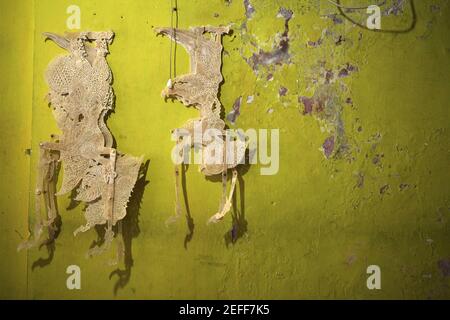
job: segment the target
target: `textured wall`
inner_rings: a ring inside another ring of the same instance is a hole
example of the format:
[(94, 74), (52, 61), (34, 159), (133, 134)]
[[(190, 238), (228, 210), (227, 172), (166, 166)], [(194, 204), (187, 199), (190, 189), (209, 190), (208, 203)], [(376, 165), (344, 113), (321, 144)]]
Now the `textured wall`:
[(0, 270), (0, 298), (26, 298), (27, 284), (27, 255), (16, 253), (18, 240), (27, 234), (27, 218), (29, 189), (30, 157), (25, 150), (30, 148), (31, 134), (31, 104), (33, 84), (32, 80), (33, 32), (33, 14), (31, 2), (25, 1), (0, 1), (0, 45), (2, 49), (0, 53), (0, 68), (2, 76), (0, 82), (0, 106), (1, 114), (0, 127), (2, 134), (0, 141), (0, 191), (0, 253), (1, 257)]
[[(224, 37), (223, 74), (225, 79), (220, 97), (232, 128), (280, 128), (280, 169), (277, 175), (261, 177), (258, 165), (250, 167), (239, 184), (235, 212), (216, 225), (205, 225), (208, 218), (216, 212), (221, 190), (220, 182), (207, 181), (192, 165), (186, 175), (186, 194), (194, 225), (192, 235), (183, 219), (167, 228), (164, 223), (174, 206), (170, 131), (196, 115), (195, 110), (159, 97), (169, 75), (169, 39), (154, 36), (152, 26), (170, 26), (170, 1), (60, 1), (37, 1), (1, 2), (2, 49), (1, 130), (1, 233), (0, 296), (37, 298), (450, 298), (450, 262), (449, 133), (450, 5), (446, 0), (414, 1), (389, 1), (383, 8), (382, 27), (394, 32), (370, 32), (352, 24), (328, 1), (272, 0), (179, 1), (179, 27), (233, 23), (233, 34)], [(71, 232), (83, 222), (82, 205), (72, 206), (69, 197), (60, 197), (58, 203), (64, 224), (55, 245), (17, 254), (15, 248), (27, 231), (27, 204), (31, 212), (38, 143), (58, 131), (44, 98), (48, 89), (42, 75), (50, 59), (64, 51), (41, 36), (44, 31), (66, 32), (66, 7), (71, 4), (80, 5), (82, 30), (112, 30), (117, 34), (108, 59), (115, 77), (116, 111), (107, 121), (121, 151), (150, 159), (146, 180), (140, 182), (125, 227), (128, 262), (117, 272), (107, 264), (109, 255), (86, 260), (85, 253), (97, 236), (95, 230), (74, 238)], [(66, 290), (66, 266), (77, 263), (82, 269), (82, 291)], [(366, 286), (366, 268), (373, 263), (382, 267), (382, 290), (369, 291)], [(188, 57), (180, 46), (177, 51), (177, 74), (188, 72)], [(362, 11), (345, 13), (354, 20), (364, 22), (367, 15)], [(137, 204), (138, 195), (143, 195), (140, 210)], [(340, 1), (350, 5), (361, 1)], [(241, 106), (234, 104), (242, 96)], [(31, 157), (24, 152), (31, 147)]]

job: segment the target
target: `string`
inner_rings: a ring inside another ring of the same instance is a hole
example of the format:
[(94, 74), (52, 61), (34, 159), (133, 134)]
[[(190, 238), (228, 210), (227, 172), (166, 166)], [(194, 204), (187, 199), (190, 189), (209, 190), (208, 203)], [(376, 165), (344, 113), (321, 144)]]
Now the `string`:
[[(178, 9), (177, 0), (171, 0), (171, 28), (173, 32), (174, 37), (173, 41), (170, 41), (170, 55), (169, 72), (169, 76), (170, 82), (172, 78), (172, 74), (175, 77), (176, 75), (176, 43), (175, 45), (175, 49), (173, 49), (173, 44), (176, 40), (176, 32), (175, 28), (178, 28)], [(172, 64), (173, 66), (174, 72), (172, 73)], [(175, 27), (174, 24), (174, 14), (175, 16)]]
[[(368, 6), (362, 7), (347, 7), (342, 5), (338, 2), (332, 1), (333, 0), (328, 0), (328, 2), (342, 9), (351, 10), (363, 10), (368, 8)], [(376, 4), (376, 5), (380, 7), (386, 4), (386, 0), (383, 0), (383, 1)]]

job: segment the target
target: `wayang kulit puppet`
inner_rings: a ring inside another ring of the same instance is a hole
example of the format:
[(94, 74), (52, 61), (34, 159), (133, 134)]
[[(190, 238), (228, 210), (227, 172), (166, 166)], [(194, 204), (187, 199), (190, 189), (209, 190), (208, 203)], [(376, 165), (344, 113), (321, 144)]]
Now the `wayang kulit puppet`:
[[(176, 143), (183, 144), (186, 140), (190, 141), (189, 149), (193, 147), (200, 147), (202, 151), (202, 161), (199, 167), (199, 171), (206, 176), (222, 175), (222, 184), (223, 188), (222, 199), (218, 212), (211, 217), (209, 222), (217, 222), (222, 219), (231, 208), (233, 193), (235, 188), (238, 172), (236, 168), (238, 164), (243, 163), (247, 146), (245, 139), (230, 139), (227, 133), (225, 124), (221, 117), (221, 104), (218, 98), (219, 87), (223, 79), (221, 72), (222, 58), (222, 34), (226, 34), (230, 31), (229, 27), (221, 27), (204, 26), (200, 27), (192, 27), (188, 30), (173, 28), (156, 28), (155, 32), (166, 36), (180, 44), (186, 49), (190, 57), (190, 73), (170, 79), (162, 93), (163, 97), (177, 99), (187, 106), (193, 106), (199, 110), (200, 117), (190, 120), (177, 131), (187, 132)], [(181, 215), (179, 195), (179, 177), (180, 173), (179, 166), (175, 164), (176, 210), (175, 219)], [(196, 145), (195, 135), (200, 131), (200, 135), (203, 136), (213, 128), (218, 135), (209, 139), (201, 139), (200, 146)], [(232, 173), (230, 192), (227, 198), (227, 173), (230, 168)], [(211, 161), (211, 159), (216, 158), (218, 150), (220, 154), (219, 161)], [(185, 148), (179, 148), (181, 153), (186, 152)]]
[[(34, 225), (33, 237), (21, 245), (18, 249), (39, 246), (46, 241), (53, 240), (56, 230), (55, 222), (58, 216), (56, 201), (56, 196), (73, 192), (77, 201), (86, 203), (85, 213), (86, 224), (75, 230), (74, 235), (88, 230), (97, 225), (106, 225), (104, 245), (92, 248), (87, 255), (97, 254), (107, 249), (114, 238), (113, 227), (125, 217), (128, 202), (137, 178), (142, 159), (119, 153), (115, 148), (112, 135), (105, 123), (106, 117), (114, 105), (114, 95), (112, 85), (113, 76), (106, 60), (108, 46), (113, 41), (114, 32), (81, 32), (79, 33), (66, 33), (64, 37), (50, 33), (43, 34), (62, 48), (68, 51), (67, 55), (56, 57), (48, 66), (45, 77), (49, 87), (48, 100), (58, 127), (62, 131), (60, 136), (52, 135), (52, 142), (41, 142), (36, 192), (36, 214)], [(62, 164), (63, 176), (61, 188), (56, 193), (56, 183), (60, 163)], [(42, 199), (46, 210), (46, 217), (42, 218), (41, 207)], [(48, 229), (48, 239), (44, 239), (44, 229)]]

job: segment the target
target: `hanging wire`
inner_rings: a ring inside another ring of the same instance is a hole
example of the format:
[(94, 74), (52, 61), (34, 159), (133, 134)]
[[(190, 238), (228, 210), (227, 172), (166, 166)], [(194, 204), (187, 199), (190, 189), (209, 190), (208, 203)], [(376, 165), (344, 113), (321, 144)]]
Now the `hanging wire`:
[[(368, 6), (360, 7), (347, 7), (342, 5), (338, 2), (336, 2), (332, 0), (328, 0), (328, 2), (334, 5), (339, 8), (349, 10), (364, 10), (368, 8)], [(376, 4), (376, 5), (380, 7), (386, 4), (386, 0), (384, 0), (380, 2)]]
[[(171, 86), (172, 75), (174, 78), (176, 75), (176, 60), (175, 62), (176, 56), (176, 28), (178, 28), (178, 7), (177, 0), (171, 0), (171, 28), (173, 32), (174, 37), (173, 41), (170, 41), (170, 54), (169, 73), (169, 77), (170, 85), (168, 86)], [(175, 45), (172, 44), (175, 42)], [(172, 73), (172, 69), (173, 67), (173, 71)], [(175, 25), (174, 23), (175, 20)]]

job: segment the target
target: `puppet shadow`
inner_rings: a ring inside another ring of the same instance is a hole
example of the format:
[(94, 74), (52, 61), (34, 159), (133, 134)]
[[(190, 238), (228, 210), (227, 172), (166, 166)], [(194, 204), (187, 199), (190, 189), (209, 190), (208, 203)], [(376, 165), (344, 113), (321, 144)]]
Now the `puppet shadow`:
[(135, 185), (128, 205), (126, 217), (122, 221), (122, 233), (124, 245), (124, 263), (125, 267), (123, 270), (118, 268), (110, 273), (109, 278), (112, 279), (116, 274), (118, 277), (113, 290), (115, 295), (117, 294), (118, 290), (124, 288), (128, 283), (131, 277), (132, 268), (134, 263), (132, 253), (132, 241), (140, 234), (139, 221), (139, 212), (140, 210), (145, 188), (149, 182), (146, 178), (150, 160), (147, 160), (141, 167), (139, 171), (138, 179)]
[[(245, 218), (245, 183), (243, 177), (248, 171), (250, 167), (249, 160), (249, 151), (247, 148), (245, 156), (245, 163), (241, 164), (237, 166), (239, 191), (240, 207), (239, 209), (237, 208), (236, 191), (233, 196), (232, 224), (231, 229), (224, 235), (225, 243), (228, 248), (229, 243), (233, 244), (247, 232), (247, 222)], [(186, 173), (189, 168), (189, 164), (183, 164), (181, 167), (181, 183), (186, 213), (186, 220), (188, 231), (184, 239), (184, 248), (188, 249), (189, 242), (193, 239), (195, 226), (193, 217), (192, 217), (189, 204), (186, 177)], [(222, 182), (222, 175), (216, 175), (214, 176), (206, 176), (205, 179), (211, 182)], [(227, 182), (231, 181), (231, 177), (227, 173)]]
[(248, 227), (248, 223), (245, 217), (245, 182), (241, 174), (238, 175), (239, 193), (239, 198), (240, 206), (238, 210), (236, 196), (233, 196), (233, 210), (231, 214), (232, 218), (232, 222), (230, 230), (224, 234), (224, 239), (226, 247), (229, 247), (230, 244), (234, 244), (242, 237), (247, 233)]
[(186, 173), (190, 165), (186, 164), (182, 164), (181, 167), (181, 182), (184, 201), (186, 212), (186, 221), (188, 229), (188, 231), (186, 235), (185, 234), (184, 244), (184, 248), (187, 249), (189, 242), (192, 240), (194, 233), (195, 226), (194, 221), (191, 215), (188, 198), (186, 179)]
[(51, 263), (54, 257), (54, 255), (56, 248), (55, 241), (58, 236), (60, 233), (62, 224), (60, 215), (58, 215), (55, 219), (53, 227), (47, 227), (50, 229), (49, 232), (49, 238), (39, 246), (39, 250), (40, 249), (44, 246), (46, 247), (48, 255), (46, 258), (40, 258), (32, 263), (32, 271), (37, 268), (43, 268)]
[[(245, 155), (245, 162), (241, 164), (236, 167), (238, 172), (237, 181), (239, 188), (239, 209), (237, 203), (237, 191), (233, 194), (232, 203), (232, 209), (231, 214), (232, 220), (230, 229), (224, 235), (224, 241), (227, 248), (230, 244), (234, 244), (242, 237), (247, 233), (248, 227), (248, 223), (245, 216), (245, 182), (243, 178), (250, 168), (250, 162), (249, 149), (247, 149)], [(216, 176), (206, 177), (207, 180), (213, 182), (221, 182), (221, 174)], [(232, 179), (228, 173), (227, 177), (227, 181)]]

